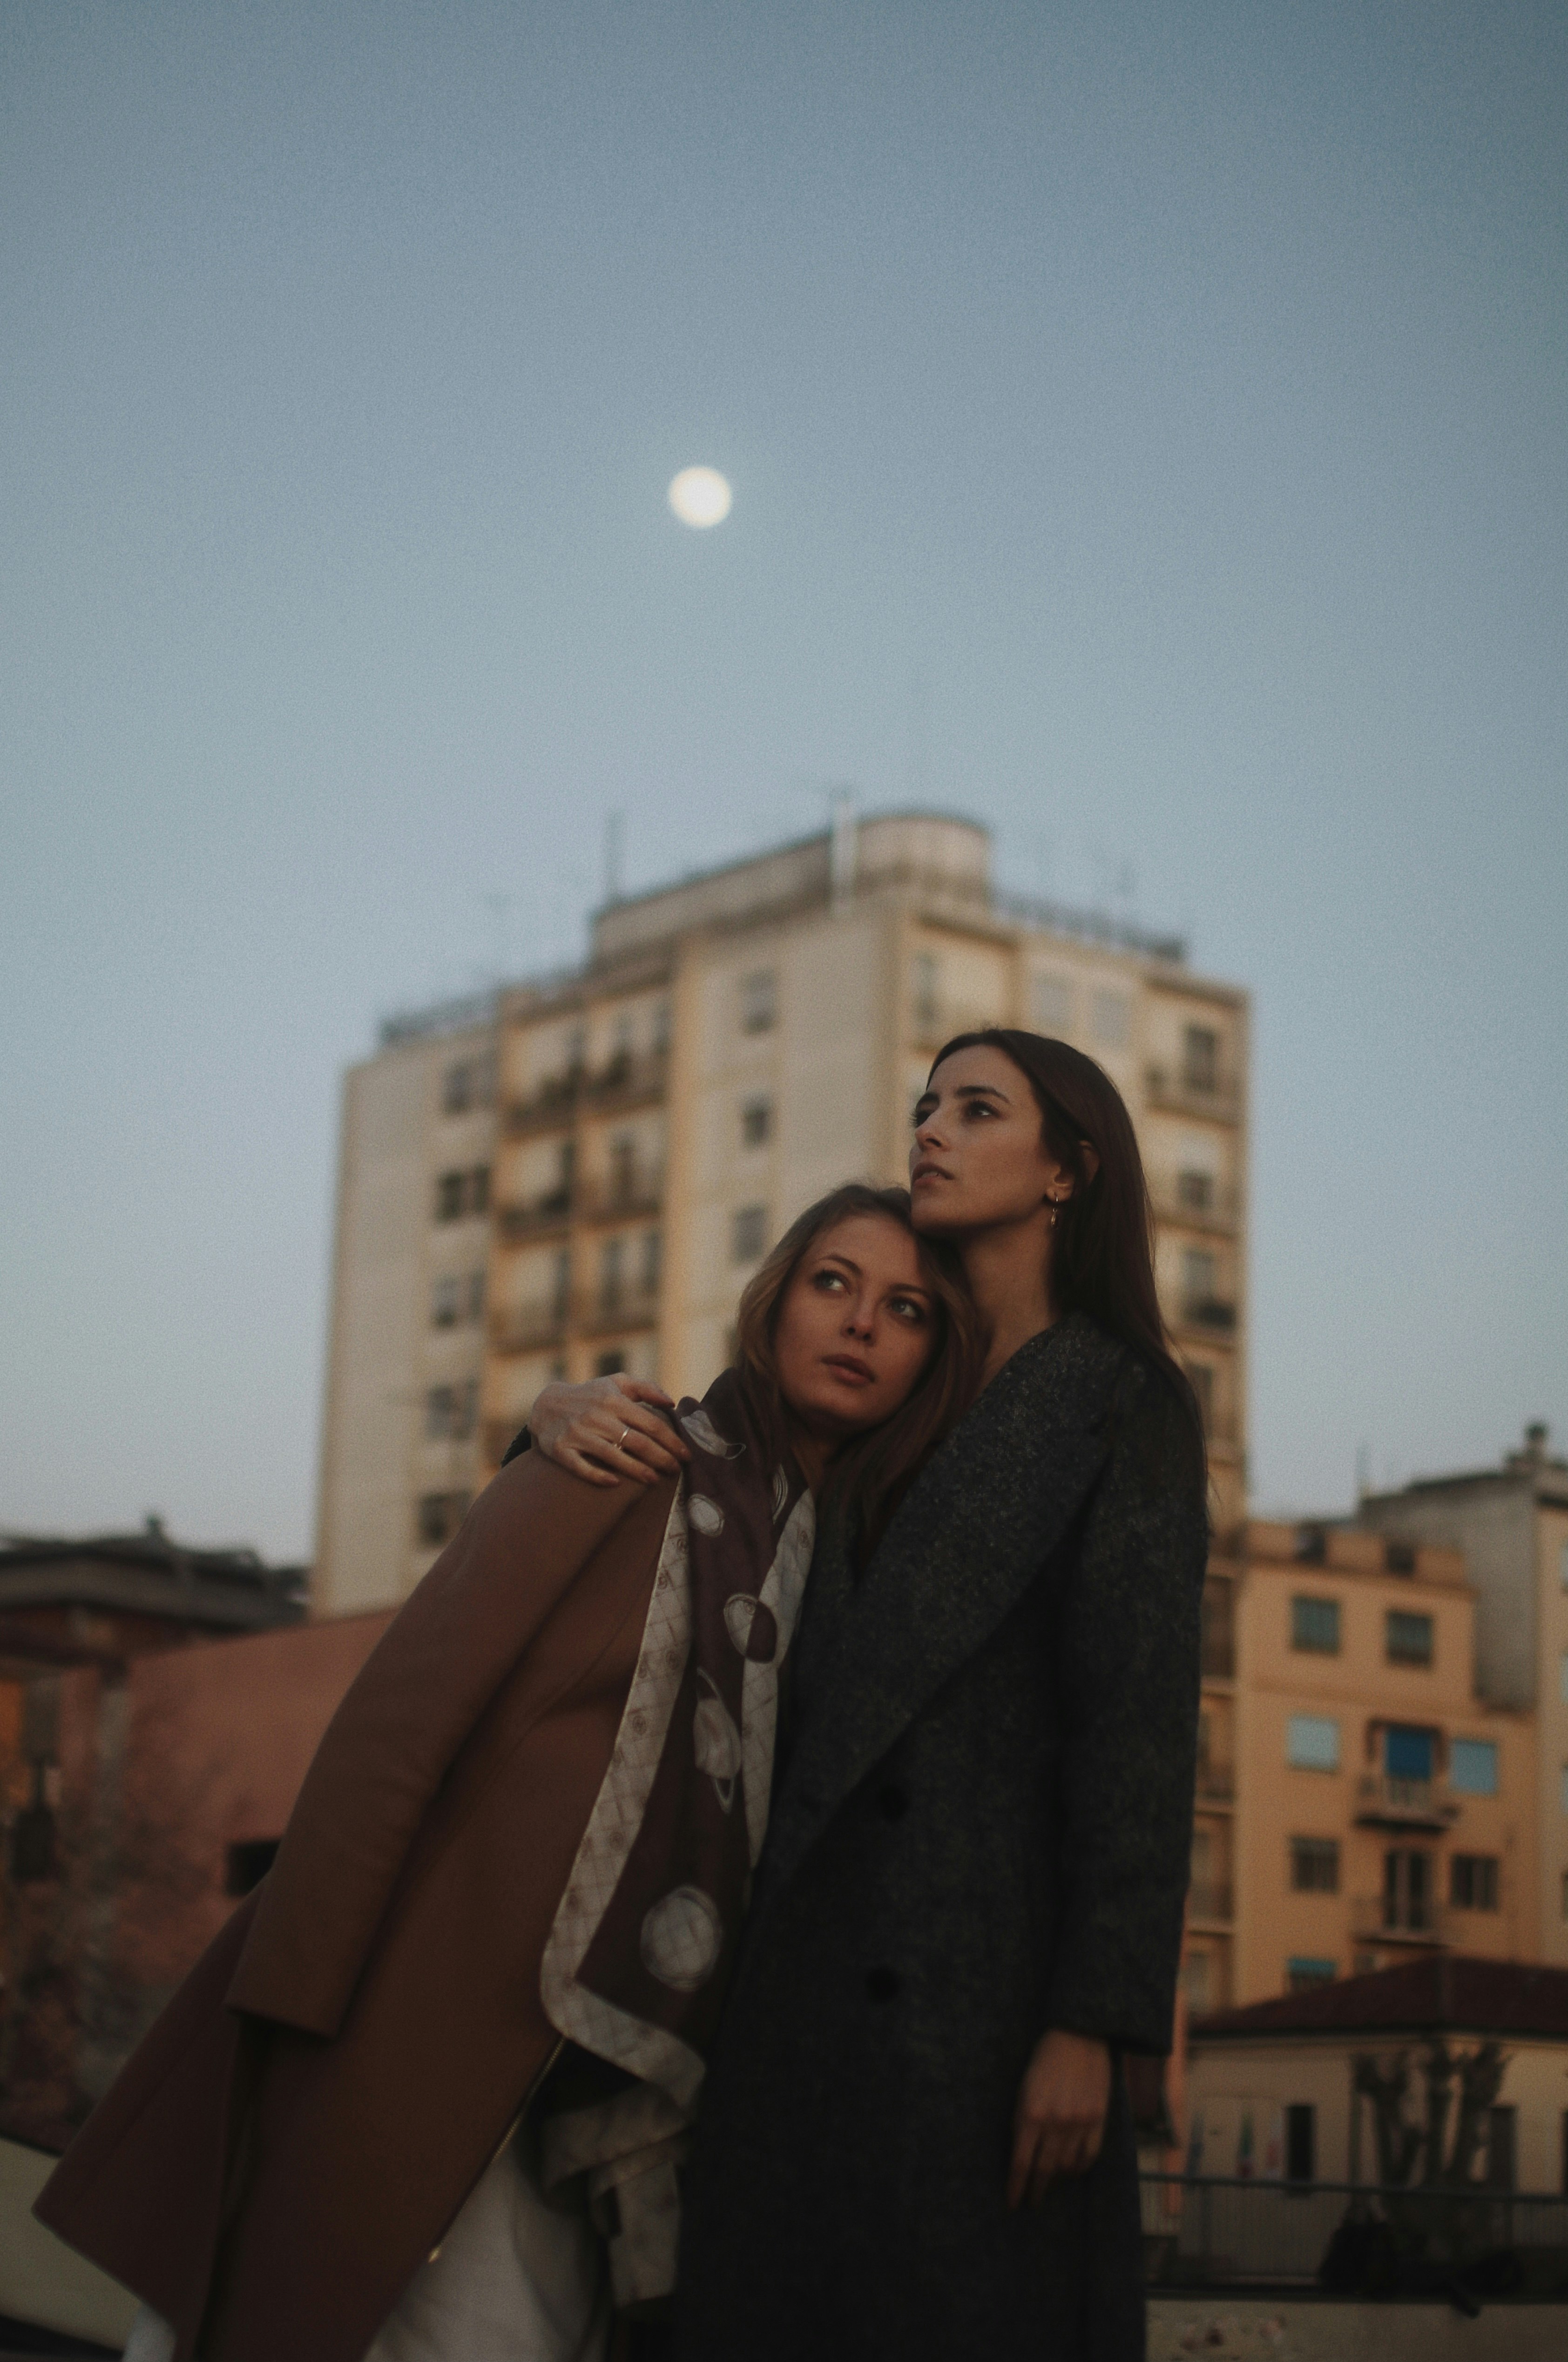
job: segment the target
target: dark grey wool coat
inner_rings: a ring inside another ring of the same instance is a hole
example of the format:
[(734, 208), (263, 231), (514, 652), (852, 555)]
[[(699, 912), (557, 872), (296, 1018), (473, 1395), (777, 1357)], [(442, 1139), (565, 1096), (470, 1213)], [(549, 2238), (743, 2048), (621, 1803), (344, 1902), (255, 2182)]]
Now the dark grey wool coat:
[(1134, 2362), (1144, 2351), (1135, 2152), (1121, 2081), (1100, 2160), (1086, 2177), (1056, 2185), (1043, 2208), (1009, 2213), (1004, 2201), (1015, 2098), (1032, 2047), (1047, 2027), (1074, 2028), (1140, 2052), (1168, 2049), (1189, 1850), (1198, 1687), (1198, 1618), (1207, 1537), (1202, 1480), (1182, 1451), (1170, 1390), (1084, 1317), (1073, 1315), (1019, 1350), (914, 1485), (858, 1581), (830, 1535), (814, 1563), (794, 1676), (790, 1732), (741, 1960), (707, 2081), (690, 2169), (676, 2343), (680, 2362)]

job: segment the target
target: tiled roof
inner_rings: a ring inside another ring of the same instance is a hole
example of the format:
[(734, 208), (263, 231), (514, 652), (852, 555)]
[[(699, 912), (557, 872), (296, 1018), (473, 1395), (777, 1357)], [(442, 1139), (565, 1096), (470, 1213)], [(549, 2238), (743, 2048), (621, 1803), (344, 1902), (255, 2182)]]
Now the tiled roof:
[(1451, 1955), (1431, 1955), (1388, 1969), (1312, 1987), (1278, 1998), (1193, 2019), (1188, 2033), (1193, 2044), (1277, 2035), (1415, 2035), (1442, 2031), (1568, 2038), (1568, 1970)]

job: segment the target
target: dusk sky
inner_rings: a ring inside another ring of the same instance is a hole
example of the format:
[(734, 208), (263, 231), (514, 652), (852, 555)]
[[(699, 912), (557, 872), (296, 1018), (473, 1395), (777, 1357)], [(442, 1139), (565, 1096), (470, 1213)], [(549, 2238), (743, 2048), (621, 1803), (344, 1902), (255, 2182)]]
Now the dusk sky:
[[(819, 827), (839, 783), (867, 810), (929, 804), (989, 823), (999, 882), (1185, 931), (1195, 966), (1254, 994), (1251, 1473), (1259, 1509), (1348, 1507), (1361, 1450), (1376, 1482), (1493, 1461), (1537, 1417), (1568, 1440), (1568, 12), (1555, 5), (793, 6), (70, 4), (0, 6), (0, 942), (5, 998), (0, 1160), (0, 1527), (72, 1532), (164, 1517), (182, 1537), (310, 1551), (340, 1075), (388, 1012), (578, 955), (613, 811), (633, 889)], [(722, 469), (735, 503), (712, 532), (677, 524), (665, 488), (688, 463)]]

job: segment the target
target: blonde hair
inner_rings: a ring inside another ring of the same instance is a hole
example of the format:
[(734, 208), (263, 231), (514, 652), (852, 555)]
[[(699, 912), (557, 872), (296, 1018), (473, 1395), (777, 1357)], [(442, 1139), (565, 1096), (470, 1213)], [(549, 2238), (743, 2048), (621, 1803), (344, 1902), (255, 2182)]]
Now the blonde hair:
[(783, 1297), (803, 1261), (824, 1232), (848, 1219), (870, 1216), (894, 1220), (914, 1242), (922, 1279), (933, 1298), (933, 1341), (925, 1366), (906, 1401), (881, 1425), (853, 1440), (834, 1458), (823, 1497), (857, 1529), (857, 1557), (867, 1557), (915, 1475), (974, 1398), (983, 1355), (978, 1319), (953, 1250), (913, 1232), (908, 1190), (852, 1182), (836, 1188), (804, 1210), (780, 1238), (743, 1291), (737, 1313), (736, 1335), (738, 1373), (756, 1417), (783, 1442), (786, 1422), (773, 1346)]

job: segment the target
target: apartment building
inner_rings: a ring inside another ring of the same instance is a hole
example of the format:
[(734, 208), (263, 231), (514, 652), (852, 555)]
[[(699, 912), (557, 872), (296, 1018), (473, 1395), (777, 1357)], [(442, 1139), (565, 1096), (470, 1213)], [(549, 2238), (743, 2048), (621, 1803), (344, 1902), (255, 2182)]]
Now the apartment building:
[(1217, 1559), (1208, 1588), (1200, 1753), (1185, 1982), (1193, 2013), (1236, 2006), (1453, 1948), (1471, 1956), (1518, 1960), (1543, 1959), (1534, 1712), (1482, 1694), (1475, 1681), (1478, 1592), (1457, 1549), (1334, 1525), (1298, 1526), (1250, 1520), (1232, 1560)]
[(1531, 1712), (1534, 1720), (1533, 1807), (1540, 1836), (1535, 1868), (1539, 1948), (1531, 1957), (1568, 1968), (1568, 1462), (1551, 1452), (1548, 1427), (1536, 1422), (1526, 1428), (1521, 1444), (1495, 1468), (1417, 1480), (1398, 1491), (1363, 1497), (1356, 1520), (1363, 1527), (1463, 1551), (1475, 1595), (1475, 1679), (1478, 1694), (1499, 1707)]
[(1242, 1514), (1248, 1002), (1242, 991), (1191, 974), (1180, 943), (998, 892), (983, 827), (932, 814), (842, 815), (831, 831), (597, 911), (582, 966), (389, 1026), (380, 1053), (347, 1076), (315, 1612), (360, 1612), (396, 1602), (420, 1576), (548, 1379), (625, 1369), (697, 1393), (725, 1363), (738, 1292), (767, 1246), (802, 1207), (844, 1177), (904, 1178), (911, 1110), (936, 1048), (955, 1032), (989, 1022), (1021, 1024), (1073, 1041), (1102, 1062), (1130, 1102), (1150, 1172), (1162, 1297), (1208, 1418), (1217, 1524), (1231, 1529)]

